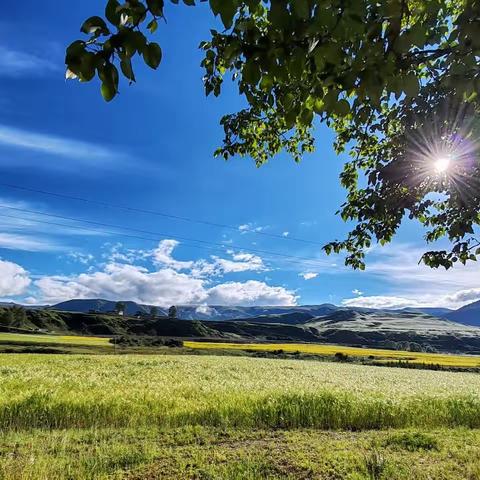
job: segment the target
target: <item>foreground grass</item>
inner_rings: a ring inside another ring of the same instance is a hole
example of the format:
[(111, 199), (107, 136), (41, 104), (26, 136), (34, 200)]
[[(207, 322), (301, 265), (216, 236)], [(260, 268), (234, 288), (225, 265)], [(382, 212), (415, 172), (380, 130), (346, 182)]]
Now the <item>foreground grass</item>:
[(348, 432), (325, 432), (314, 430), (228, 430), (205, 427), (183, 427), (167, 430), (157, 428), (74, 430), (10, 432), (0, 438), (0, 478), (7, 480), (28, 480), (47, 479), (51, 480), (118, 479), (137, 480), (153, 479), (258, 480), (291, 479), (410, 480), (414, 479), (473, 480), (480, 478), (480, 432), (476, 430), (445, 429), (426, 432), (418, 430)]
[(479, 374), (397, 369), (337, 363), (221, 356), (63, 355), (0, 354), (0, 480), (167, 479), (224, 480), (348, 479), (353, 480), (409, 480), (413, 479), (476, 480), (480, 478), (480, 391)]
[(53, 344), (68, 345), (102, 346), (113, 347), (113, 345), (109, 342), (109, 338), (102, 337), (57, 335), (45, 334), (21, 334), (0, 332), (0, 344), (4, 343), (8, 344), (13, 343), (17, 343), (27, 344), (29, 343), (36, 344), (55, 345)]
[(135, 427), (149, 425), (168, 427), (198, 425), (218, 427), (265, 428), (290, 428), (311, 427), (323, 429), (347, 429), (358, 430), (412, 427), (433, 428), (458, 426), (480, 428), (480, 375), (468, 373), (417, 371), (337, 363), (249, 358), (245, 357), (108, 355), (88, 356), (29, 355), (5, 354), (0, 356), (0, 429), (7, 430), (38, 428), (60, 429), (77, 428)]
[(281, 350), (288, 352), (298, 352), (319, 355), (333, 356), (337, 353), (341, 353), (349, 355), (353, 357), (373, 357), (377, 360), (390, 361), (406, 361), (417, 364), (431, 364), (452, 367), (480, 367), (480, 356), (470, 355), (460, 355), (399, 351), (383, 349), (362, 348), (325, 344), (297, 344), (291, 343), (283, 344), (275, 343), (269, 344), (261, 343), (228, 343), (206, 342), (185, 341), (184, 345), (189, 348), (214, 351), (218, 350), (247, 351), (260, 351), (269, 352)]

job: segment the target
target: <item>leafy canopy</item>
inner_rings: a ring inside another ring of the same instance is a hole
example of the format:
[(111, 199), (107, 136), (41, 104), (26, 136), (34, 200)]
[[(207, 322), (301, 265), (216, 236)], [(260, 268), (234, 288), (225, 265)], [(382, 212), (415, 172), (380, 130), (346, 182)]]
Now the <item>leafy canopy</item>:
[[(315, 121), (324, 122), (336, 132), (335, 148), (338, 153), (348, 150), (350, 157), (341, 176), (341, 182), (347, 191), (347, 199), (340, 209), (341, 218), (354, 224), (346, 239), (325, 245), (326, 253), (347, 251), (346, 264), (363, 270), (365, 251), (374, 241), (384, 244), (391, 241), (405, 216), (419, 221), (427, 228), (426, 241), (432, 243), (445, 236), (450, 240), (450, 250), (428, 250), (421, 259), (429, 266), (450, 268), (457, 260), (464, 263), (480, 255), (479, 243), (474, 237), (474, 228), (480, 224), (480, 198), (478, 146), (480, 135), (478, 123), (480, 76), (480, 0), (237, 0), (209, 0), (209, 8), (223, 22), (223, 31), (211, 30), (209, 39), (202, 43), (205, 93), (221, 95), (223, 80), (228, 76), (247, 100), (249, 107), (220, 119), (226, 136), (216, 154), (226, 159), (234, 155), (251, 156), (258, 166), (284, 150), (298, 162), (306, 152), (314, 151), (313, 129)], [(102, 96), (109, 102), (119, 92), (119, 70), (130, 83), (136, 81), (131, 59), (138, 56), (151, 68), (158, 69), (163, 53), (158, 44), (149, 40), (165, 17), (165, 0), (129, 0), (124, 3), (108, 0), (104, 18), (95, 16), (85, 21), (81, 29), (87, 37), (71, 44), (66, 52), (67, 77), (88, 81), (99, 76)], [(185, 5), (194, 6), (195, 0), (182, 0)]]

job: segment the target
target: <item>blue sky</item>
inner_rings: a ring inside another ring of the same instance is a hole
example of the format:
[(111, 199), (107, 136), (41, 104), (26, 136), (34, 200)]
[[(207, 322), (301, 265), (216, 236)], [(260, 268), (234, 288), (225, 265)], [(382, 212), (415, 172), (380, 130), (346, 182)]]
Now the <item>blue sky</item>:
[[(432, 271), (417, 264), (424, 246), (421, 229), (413, 223), (404, 225), (392, 246), (370, 250), (366, 272), (354, 272), (344, 267), (342, 257), (325, 257), (319, 245), (343, 236), (348, 228), (335, 213), (345, 197), (337, 177), (346, 158), (336, 156), (332, 147), (333, 134), (323, 125), (316, 128), (317, 150), (298, 165), (282, 154), (258, 170), (250, 159), (237, 158), (227, 162), (212, 157), (222, 139), (219, 117), (242, 107), (244, 101), (228, 83), (221, 98), (204, 98), (198, 44), (216, 24), (207, 7), (168, 6), (168, 25), (161, 25), (156, 35), (164, 54), (162, 65), (156, 73), (137, 62), (137, 85), (122, 84), (120, 95), (108, 105), (100, 97), (98, 83), (84, 84), (65, 80), (63, 49), (81, 35), (78, 28), (86, 17), (101, 12), (99, 1), (68, 2), (44, 1), (41, 10), (33, 0), (6, 4), (0, 27), (0, 265), (0, 298), (35, 303), (51, 303), (74, 297), (102, 297), (168, 305), (174, 303), (276, 304), (333, 302), (337, 304), (388, 307), (430, 305), (457, 307), (480, 298), (479, 269), (473, 265), (448, 272)], [(95, 204), (101, 202), (228, 225), (234, 228), (221, 228)], [(125, 227), (121, 229), (71, 221), (54, 215)], [(92, 200), (85, 202), (31, 191), (37, 190)], [(294, 241), (292, 237), (310, 240), (317, 244)], [(271, 253), (302, 258), (288, 259)], [(28, 189), (10, 188), (5, 183)]]

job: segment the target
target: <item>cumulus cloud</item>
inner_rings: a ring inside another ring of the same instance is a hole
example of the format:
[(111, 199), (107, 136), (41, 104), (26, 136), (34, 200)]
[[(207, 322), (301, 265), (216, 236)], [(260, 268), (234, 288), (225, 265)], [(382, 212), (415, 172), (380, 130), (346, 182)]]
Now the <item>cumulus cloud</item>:
[(343, 306), (354, 307), (398, 309), (408, 307), (439, 307), (455, 309), (459, 308), (467, 304), (480, 300), (480, 288), (472, 288), (474, 289), (459, 290), (449, 294), (440, 295), (436, 295), (429, 292), (408, 296), (399, 296), (391, 295), (364, 296), (353, 298), (345, 299), (341, 302)]
[[(111, 261), (96, 272), (91, 268), (88, 272), (70, 276), (46, 276), (37, 280), (34, 284), (38, 294), (35, 296), (43, 302), (54, 303), (73, 298), (103, 298), (115, 300), (120, 298), (132, 300), (141, 303), (148, 303), (161, 305), (182, 304), (193, 304), (207, 312), (208, 305), (215, 304), (238, 305), (288, 305), (295, 304), (297, 300), (295, 293), (283, 287), (269, 285), (264, 282), (253, 280), (238, 282), (214, 283), (215, 277), (224, 274), (251, 271), (256, 272), (266, 270), (263, 260), (256, 255), (228, 251), (229, 258), (212, 257), (193, 261), (178, 261), (172, 255), (179, 242), (174, 240), (164, 240), (151, 252), (142, 252), (142, 259), (151, 258), (155, 268), (151, 269), (146, 267), (132, 264), (129, 255), (124, 262)], [(115, 249), (117, 259), (123, 255), (119, 247)]]
[[(448, 270), (440, 269), (433, 269), (418, 263), (423, 253), (424, 249), (410, 244), (392, 244), (382, 248), (372, 248), (367, 257), (367, 269), (360, 275), (367, 275), (383, 282), (384, 290), (381, 295), (367, 296), (360, 296), (344, 299), (341, 303), (346, 306), (355, 306), (373, 308), (434, 307), (442, 307), (455, 309), (472, 302), (480, 299), (480, 265), (475, 262), (470, 262), (465, 266), (457, 264), (454, 268)], [(353, 290), (354, 295), (359, 295)]]
[(304, 272), (306, 273), (301, 273), (298, 275), (302, 277), (306, 280), (310, 280), (316, 278), (318, 275), (318, 273), (310, 272)]
[(142, 267), (125, 264), (109, 264), (103, 270), (69, 277), (51, 276), (43, 277), (35, 282), (35, 286), (39, 289), (41, 298), (48, 303), (53, 303), (73, 298), (88, 298), (127, 299), (142, 303), (152, 303), (162, 305), (166, 305), (174, 303), (202, 303), (206, 297), (204, 281), (176, 271), (170, 268), (166, 268), (151, 272)]
[(157, 248), (153, 250), (152, 255), (154, 261), (157, 265), (161, 265), (169, 267), (175, 270), (189, 270), (193, 276), (200, 277), (221, 275), (229, 273), (234, 273), (250, 271), (263, 271), (267, 270), (261, 257), (248, 253), (237, 253), (232, 250), (225, 251), (232, 258), (222, 258), (218, 256), (211, 256), (210, 259), (202, 259), (195, 261), (181, 261), (177, 260), (173, 257), (173, 253), (179, 242), (171, 239), (167, 239), (160, 242)]
[(171, 268), (165, 268), (155, 271), (150, 271), (143, 267), (124, 264), (109, 264), (101, 271), (66, 277), (56, 276), (46, 276), (36, 281), (35, 285), (40, 293), (39, 297), (45, 302), (54, 303), (73, 298), (103, 298), (115, 300), (120, 298), (132, 300), (141, 303), (148, 303), (161, 305), (180, 304), (196, 304), (209, 305), (214, 304), (237, 305), (291, 305), (296, 303), (297, 299), (294, 293), (282, 287), (266, 285), (266, 283), (252, 280), (244, 282), (229, 282), (209, 287), (207, 280), (176, 271)]
[(358, 289), (354, 289), (353, 291), (352, 289), (352, 293), (359, 296), (363, 295), (363, 292)]
[(232, 253), (232, 260), (216, 257), (212, 257), (215, 269), (219, 269), (221, 273), (227, 273), (251, 271), (264, 271), (266, 268), (261, 257), (248, 253)]
[(214, 313), (214, 309), (205, 304), (198, 306), (195, 311), (196, 313), (206, 315), (211, 315)]
[(391, 296), (370, 296), (366, 297), (360, 297), (342, 300), (342, 305), (349, 307), (359, 307), (381, 309), (396, 309), (419, 306), (416, 301), (406, 298)]
[(158, 247), (154, 249), (152, 253), (154, 261), (158, 264), (167, 266), (176, 270), (192, 269), (194, 262), (190, 261), (179, 261), (174, 259), (172, 255), (175, 248), (179, 245), (178, 241), (171, 239), (166, 239), (159, 242)]
[(0, 297), (16, 296), (25, 293), (31, 282), (29, 274), (26, 270), (19, 265), (10, 261), (0, 260)]
[(236, 305), (241, 306), (260, 305), (267, 306), (296, 305), (298, 298), (294, 293), (280, 286), (270, 286), (263, 282), (252, 280), (241, 283), (239, 282), (227, 282), (208, 289), (208, 303), (212, 305)]

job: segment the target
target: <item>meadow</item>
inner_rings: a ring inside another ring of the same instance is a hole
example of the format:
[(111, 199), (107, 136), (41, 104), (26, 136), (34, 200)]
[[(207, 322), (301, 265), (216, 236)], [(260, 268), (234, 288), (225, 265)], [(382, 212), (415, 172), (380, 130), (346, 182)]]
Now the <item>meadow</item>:
[[(341, 363), (223, 356), (77, 355), (1, 354), (0, 362), (0, 478), (10, 479), (37, 478), (187, 478), (203, 479), (350, 478), (463, 478), (467, 468), (473, 480), (480, 471), (480, 376), (474, 373), (397, 369)], [(412, 458), (417, 458), (425, 465), (422, 476), (443, 467), (443, 477), (411, 476)]]
[(281, 350), (285, 352), (299, 352), (309, 354), (325, 356), (333, 356), (338, 353), (340, 353), (354, 357), (372, 357), (379, 362), (402, 361), (417, 364), (428, 364), (439, 365), (449, 367), (480, 367), (480, 356), (472, 355), (461, 355), (437, 353), (411, 352), (372, 348), (362, 348), (328, 344), (288, 343), (284, 344), (274, 343), (232, 343), (185, 341), (184, 344), (188, 348), (211, 351), (212, 353), (218, 350), (272, 352)]
[(80, 345), (93, 346), (114, 346), (109, 342), (109, 338), (102, 337), (86, 336), (63, 335), (41, 334), (23, 334), (0, 332), (0, 344), (5, 343), (40, 344)]

